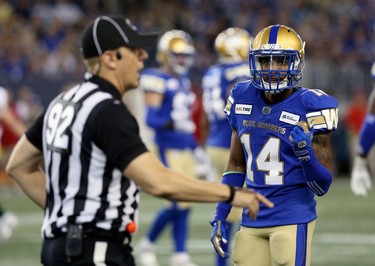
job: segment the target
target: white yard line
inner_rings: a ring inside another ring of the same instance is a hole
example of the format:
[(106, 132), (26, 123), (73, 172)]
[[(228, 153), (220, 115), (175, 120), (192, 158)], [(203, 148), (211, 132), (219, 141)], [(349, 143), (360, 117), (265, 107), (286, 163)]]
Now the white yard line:
[[(325, 244), (350, 245), (375, 245), (375, 234), (371, 234), (345, 233), (346, 234), (338, 233), (316, 233), (314, 236), (313, 243), (314, 245)], [(38, 225), (41, 225), (42, 221), (42, 213), (30, 213), (28, 214), (22, 214), (18, 216), (20, 222), (19, 226), (26, 227)], [(188, 244), (190, 250), (201, 250), (207, 248), (211, 249), (211, 245), (208, 238), (209, 232), (207, 234), (207, 239), (189, 239)], [(22, 235), (28, 243), (35, 235), (40, 236), (39, 230), (35, 232), (30, 232)], [(163, 249), (170, 245), (170, 242), (161, 239), (158, 244), (158, 248)], [(151, 215), (142, 215), (143, 221), (151, 220), (153, 216)], [(203, 222), (203, 219), (198, 221), (194, 218), (194, 223)], [(191, 230), (194, 230), (194, 227), (192, 226)]]
[(318, 233), (314, 235), (313, 243), (320, 244), (318, 243), (327, 244), (339, 244), (344, 245), (342, 244), (353, 245), (375, 245), (375, 234), (358, 234), (348, 233), (344, 234), (340, 233)]

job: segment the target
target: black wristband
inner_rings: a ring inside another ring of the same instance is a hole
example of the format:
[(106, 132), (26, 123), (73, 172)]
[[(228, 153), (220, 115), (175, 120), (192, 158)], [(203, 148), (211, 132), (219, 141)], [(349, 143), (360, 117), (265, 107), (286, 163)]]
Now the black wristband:
[(227, 201), (226, 202), (226, 203), (231, 204), (234, 198), (235, 194), (236, 191), (234, 187), (230, 185), (226, 185), (229, 187), (230, 191), (230, 195)]

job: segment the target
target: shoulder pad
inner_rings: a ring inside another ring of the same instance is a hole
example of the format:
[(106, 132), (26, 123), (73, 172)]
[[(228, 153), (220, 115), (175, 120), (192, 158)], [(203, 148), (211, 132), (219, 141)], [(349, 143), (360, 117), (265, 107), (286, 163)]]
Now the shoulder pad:
[(305, 91), (301, 93), (300, 98), (301, 96), (301, 101), (308, 110), (318, 110), (326, 108), (337, 108), (338, 106), (338, 100), (319, 89), (313, 89), (299, 88)]
[(309, 125), (314, 128), (314, 131), (319, 131), (336, 130), (338, 123), (338, 101), (333, 97), (318, 89), (310, 89), (302, 88), (306, 91), (301, 94), (301, 100), (304, 106), (306, 106), (306, 117)]
[(237, 64), (239, 63), (235, 64), (234, 64), (225, 68), (224, 72), (224, 76), (226, 80), (230, 82), (235, 81), (249, 79), (250, 73), (249, 67), (248, 64), (243, 64), (245, 63)]
[(255, 93), (257, 90), (256, 88), (252, 86), (252, 84), (250, 80), (244, 80), (246, 81), (241, 81), (236, 83), (231, 91), (231, 94), (234, 99), (239, 98), (244, 94), (246, 95), (255, 94)]
[(165, 77), (163, 77), (162, 73), (158, 71), (154, 71), (154, 69), (148, 69), (142, 73), (140, 81), (140, 88), (145, 91), (157, 92), (158, 93), (164, 93), (166, 85), (166, 81)]
[(248, 81), (237, 82), (232, 89), (227, 101), (224, 111), (229, 117), (231, 110), (232, 106), (236, 101), (237, 99), (241, 99), (243, 94), (247, 94), (245, 95), (247, 96), (251, 93), (255, 92), (256, 88), (249, 88), (250, 85), (251, 87), (251, 81), (247, 80)]

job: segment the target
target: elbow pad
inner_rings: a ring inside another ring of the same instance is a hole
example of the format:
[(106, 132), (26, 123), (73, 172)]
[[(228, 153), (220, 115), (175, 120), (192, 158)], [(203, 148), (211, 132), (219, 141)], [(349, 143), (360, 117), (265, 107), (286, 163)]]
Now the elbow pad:
[[(224, 172), (223, 174), (221, 183), (224, 184), (234, 187), (238, 187), (242, 188), (246, 177), (246, 174), (242, 172)], [(218, 221), (219, 220), (226, 220), (227, 217), (230, 211), (232, 206), (228, 203), (226, 202), (219, 202), (217, 205), (215, 213), (214, 220)]]
[(366, 158), (372, 146), (374, 145), (375, 141), (375, 115), (371, 114), (368, 114), (365, 119), (364, 123), (363, 123), (360, 131), (357, 149), (358, 154)]
[(327, 193), (331, 184), (333, 179), (332, 175), (327, 168), (322, 165), (315, 156), (313, 152), (310, 155), (310, 160), (306, 161), (301, 161), (304, 176), (307, 184), (312, 191), (318, 196), (322, 196)]

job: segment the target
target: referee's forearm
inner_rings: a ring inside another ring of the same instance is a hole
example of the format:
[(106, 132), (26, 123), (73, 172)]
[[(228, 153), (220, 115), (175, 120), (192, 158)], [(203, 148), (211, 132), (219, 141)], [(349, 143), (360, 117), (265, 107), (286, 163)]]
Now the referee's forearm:
[(40, 171), (38, 172), (30, 173), (27, 175), (23, 175), (22, 178), (13, 177), (16, 181), (17, 183), (27, 196), (35, 203), (44, 210), (46, 199), (45, 178), (44, 174)]
[(152, 154), (149, 151), (140, 155), (131, 161), (124, 171), (124, 175), (130, 178), (145, 192), (158, 197), (162, 197), (170, 200), (183, 201), (187, 201), (214, 202), (225, 201), (229, 199), (230, 195), (230, 190), (228, 186), (213, 182), (209, 182), (195, 179), (192, 177), (188, 177), (167, 168)]
[(41, 166), (43, 162), (43, 153), (30, 143), (24, 134), (17, 143), (12, 152), (7, 164), (6, 169), (7, 174), (16, 181), (23, 191), (39, 206), (44, 208), (46, 199), (46, 193), (45, 176)]
[[(181, 201), (202, 202), (214, 202), (227, 201), (230, 196), (230, 190), (228, 186), (224, 185), (214, 182), (209, 182), (201, 180), (189, 178), (179, 174), (173, 171), (173, 176), (168, 181), (166, 180), (164, 188), (160, 192), (159, 196), (171, 200)], [(179, 175), (178, 179), (175, 175)]]

